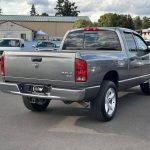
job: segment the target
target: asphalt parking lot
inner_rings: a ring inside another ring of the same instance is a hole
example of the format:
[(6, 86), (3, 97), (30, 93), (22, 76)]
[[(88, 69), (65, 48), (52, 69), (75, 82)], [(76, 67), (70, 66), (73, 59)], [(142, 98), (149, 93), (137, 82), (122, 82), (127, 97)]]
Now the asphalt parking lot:
[(139, 87), (137, 87), (124, 92), (119, 94), (120, 99), (119, 100), (118, 110), (116, 115), (114, 119), (110, 122), (105, 123), (96, 121), (90, 118), (89, 117), (89, 109), (82, 108), (79, 104), (66, 105), (61, 102), (57, 101), (52, 101), (47, 111), (46, 112), (38, 113), (28, 111), (24, 106), (22, 102), (21, 97), (5, 94), (0, 92), (0, 150), (61, 150), (105, 150), (109, 149), (114, 150), (146, 150), (150, 149), (150, 96), (144, 96), (140, 91)]

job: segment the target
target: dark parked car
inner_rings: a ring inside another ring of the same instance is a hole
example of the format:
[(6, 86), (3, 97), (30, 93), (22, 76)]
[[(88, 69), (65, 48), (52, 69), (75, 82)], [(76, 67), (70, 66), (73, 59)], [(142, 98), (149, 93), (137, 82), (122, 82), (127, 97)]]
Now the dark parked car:
[(149, 48), (150, 48), (150, 40), (145, 40)]
[(34, 46), (34, 50), (41, 51), (43, 50), (44, 52), (44, 50), (51, 51), (57, 50), (57, 46), (54, 42), (48, 41), (39, 41), (36, 45), (32, 45), (33, 48)]

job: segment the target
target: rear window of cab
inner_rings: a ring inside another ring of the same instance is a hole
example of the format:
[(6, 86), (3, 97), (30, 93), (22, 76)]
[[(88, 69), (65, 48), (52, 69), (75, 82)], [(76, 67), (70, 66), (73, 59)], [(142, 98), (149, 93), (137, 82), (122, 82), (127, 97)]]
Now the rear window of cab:
[(93, 32), (89, 32), (82, 30), (78, 30), (76, 31), (70, 32), (67, 36), (64, 42), (63, 49), (64, 50), (106, 50), (117, 51), (121, 51), (121, 47), (119, 39), (117, 33), (114, 31), (106, 30), (102, 30)]

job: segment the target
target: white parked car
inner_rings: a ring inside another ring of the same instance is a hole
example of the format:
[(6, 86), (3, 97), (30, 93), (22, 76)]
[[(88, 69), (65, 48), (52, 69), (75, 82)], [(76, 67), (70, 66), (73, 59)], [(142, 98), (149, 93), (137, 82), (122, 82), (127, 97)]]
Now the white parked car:
[(0, 40), (0, 58), (1, 60), (1, 56), (3, 52), (4, 51), (16, 51), (21, 50), (22, 47), (24, 47), (24, 40), (20, 38), (3, 38), (1, 39)]

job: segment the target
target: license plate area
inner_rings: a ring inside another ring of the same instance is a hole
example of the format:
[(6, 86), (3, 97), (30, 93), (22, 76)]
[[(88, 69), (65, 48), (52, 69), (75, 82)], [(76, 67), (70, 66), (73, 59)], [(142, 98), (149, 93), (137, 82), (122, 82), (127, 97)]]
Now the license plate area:
[(50, 93), (51, 87), (43, 85), (33, 85), (33, 92), (36, 93), (41, 94), (45, 94)]
[(51, 92), (51, 86), (43, 85), (38, 85), (26, 84), (22, 84), (18, 86), (20, 87), (19, 88), (22, 93), (28, 93), (32, 94), (30, 93), (39, 94), (45, 94), (43, 95), (48, 94)]

